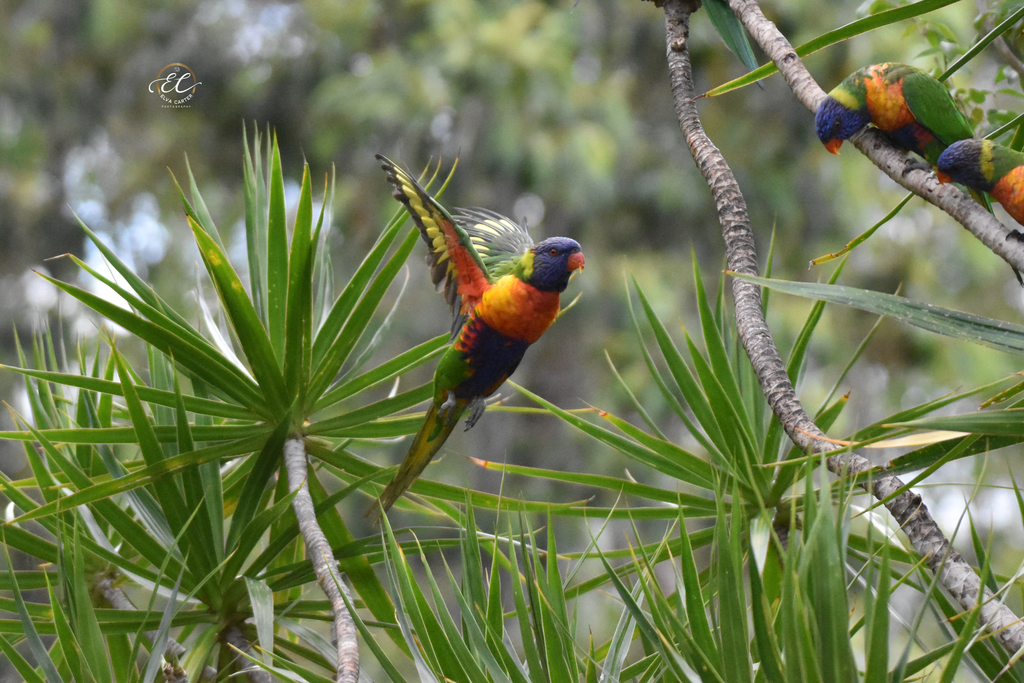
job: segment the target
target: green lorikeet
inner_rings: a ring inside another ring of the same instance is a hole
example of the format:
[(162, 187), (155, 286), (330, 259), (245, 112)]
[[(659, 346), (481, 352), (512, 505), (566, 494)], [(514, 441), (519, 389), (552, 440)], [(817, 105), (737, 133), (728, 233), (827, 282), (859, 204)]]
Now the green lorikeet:
[(899, 63), (883, 63), (866, 67), (851, 74), (822, 101), (816, 113), (816, 133), (829, 152), (837, 154), (842, 143), (870, 122), (884, 132), (898, 145), (921, 156), (934, 168), (943, 149), (954, 142), (973, 137), (973, 129), (944, 85), (928, 74), (914, 67)]
[(1019, 223), (1024, 224), (1024, 154), (988, 140), (970, 139), (951, 144), (938, 158), (938, 169), (953, 181), (960, 183), (971, 189), (989, 193)]
[(579, 244), (570, 238), (556, 237), (534, 244), (525, 227), (487, 209), (461, 209), (453, 216), (436, 201), (405, 171), (382, 155), (376, 155), (394, 188), (393, 196), (404, 204), (428, 247), (432, 280), (452, 307), (455, 318), (452, 328), (452, 343), (439, 362), (434, 377), (434, 396), (424, 421), (395, 477), (366, 514), (385, 512), (408, 489), (445, 442), (465, 410), (470, 410), (465, 429), (471, 428), (485, 411), (485, 402), (516, 369), (529, 345), (538, 340), (560, 313), (560, 293), (565, 290), (571, 275), (584, 267), (585, 260)]

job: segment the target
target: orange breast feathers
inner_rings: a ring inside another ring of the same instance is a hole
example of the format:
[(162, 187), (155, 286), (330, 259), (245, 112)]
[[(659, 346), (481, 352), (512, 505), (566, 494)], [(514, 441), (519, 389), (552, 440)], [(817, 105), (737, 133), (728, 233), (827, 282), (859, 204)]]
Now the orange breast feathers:
[(559, 292), (542, 292), (511, 274), (501, 278), (484, 292), (480, 303), (476, 309), (477, 315), (494, 330), (508, 337), (532, 343), (538, 340), (558, 315), (560, 308)]
[(886, 83), (881, 69), (873, 69), (865, 76), (866, 98), (869, 113), (873, 122), (878, 129), (888, 132), (896, 130), (916, 120), (908, 106), (902, 92), (902, 80), (894, 83)]
[(1011, 216), (1020, 223), (1024, 223), (1024, 166), (1018, 166), (1009, 172), (996, 184), (991, 193), (992, 197), (998, 201)]

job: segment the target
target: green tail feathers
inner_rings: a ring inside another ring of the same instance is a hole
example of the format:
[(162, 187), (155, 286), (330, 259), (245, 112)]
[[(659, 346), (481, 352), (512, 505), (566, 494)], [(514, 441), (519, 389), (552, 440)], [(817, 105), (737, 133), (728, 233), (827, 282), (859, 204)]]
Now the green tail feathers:
[(985, 208), (990, 213), (994, 212), (993, 211), (990, 200), (986, 194), (979, 190), (968, 188), (968, 192), (972, 198)]
[(395, 476), (378, 498), (366, 512), (366, 517), (378, 520), (412, 484), (443, 445), (453, 430), (468, 405), (468, 401), (457, 400), (453, 409), (448, 410), (442, 419), (438, 415), (442, 404), (435, 400), (431, 405), (424, 420)]

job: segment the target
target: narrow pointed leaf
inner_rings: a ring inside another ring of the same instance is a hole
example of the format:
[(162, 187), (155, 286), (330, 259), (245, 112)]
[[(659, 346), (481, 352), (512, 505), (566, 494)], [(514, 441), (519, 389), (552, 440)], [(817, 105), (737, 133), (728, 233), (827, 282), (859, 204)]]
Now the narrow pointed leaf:
[(270, 179), (268, 233), (267, 254), (268, 258), (267, 277), (269, 336), (272, 352), (269, 357), (283, 360), (285, 351), (286, 310), (288, 293), (288, 239), (286, 229), (286, 211), (283, 175), (276, 133), (272, 137), (270, 156)]
[[(827, 47), (882, 27), (899, 23), (953, 4), (959, 0), (921, 0), (895, 7), (867, 16), (825, 33), (795, 49), (797, 56), (802, 58)], [(717, 96), (763, 79), (777, 72), (778, 68), (774, 62), (769, 62), (747, 74), (715, 88), (707, 93), (706, 96)]]
[(394, 220), (379, 238), (370, 252), (364, 259), (341, 294), (332, 306), (330, 311), (317, 333), (312, 352), (312, 367), (318, 369), (327, 351), (335, 342), (342, 328), (359, 299), (366, 290), (367, 286), (380, 264), (400, 233), (400, 221)]
[(22, 632), (29, 645), (37, 666), (41, 668), (46, 678), (47, 683), (62, 683), (62, 679), (49, 655), (29, 614), (17, 582), (16, 574), (13, 570), (6, 535), (7, 527), (0, 527), (0, 538), (4, 541), (3, 545), (6, 562), (7, 572), (11, 582), (13, 597), (22, 628)]
[(420, 365), (441, 354), (447, 346), (450, 339), (450, 334), (444, 334), (424, 342), (375, 368), (336, 386), (323, 395), (314, 406), (314, 411), (334, 404), (359, 392), (379, 384)]
[(749, 72), (757, 69), (757, 62), (748, 38), (741, 23), (729, 7), (726, 0), (706, 0), (704, 6), (715, 29), (727, 46), (740, 60)]
[(289, 414), (278, 424), (273, 433), (266, 438), (246, 480), (233, 515), (226, 543), (227, 549), (232, 549), (237, 545), (241, 531), (252, 519), (260, 503), (261, 496), (283, 457), (283, 447), (289, 432), (291, 419)]
[(278, 411), (292, 403), (286, 398), (286, 390), (273, 347), (237, 275), (229, 263), (225, 254), (198, 226), (192, 223), (193, 232), (209, 273), (215, 284), (255, 378), (271, 406)]
[(740, 275), (735, 275), (764, 286), (791, 294), (845, 305), (892, 318), (932, 332), (1019, 354), (1024, 353), (1024, 326), (965, 313), (885, 293), (864, 290), (847, 286), (772, 280)]
[(314, 397), (322, 394), (333, 381), (367, 326), (374, 312), (419, 239), (418, 230), (412, 230), (389, 261), (381, 270), (354, 310), (334, 343), (326, 352), (323, 361), (315, 370), (315, 375), (310, 385), (309, 394)]
[(284, 372), (288, 396), (298, 395), (300, 385), (309, 375), (309, 355), (312, 339), (306, 336), (312, 316), (312, 209), (311, 184), (308, 163), (304, 167), (299, 202), (294, 225), (288, 271), (288, 294), (285, 335)]
[(228, 395), (240, 403), (258, 411), (265, 410), (266, 403), (255, 384), (216, 352), (212, 354), (188, 340), (180, 337), (162, 326), (149, 321), (98, 296), (55, 279), (44, 276), (43, 277), (93, 310), (119, 325), (173, 357), (191, 372), (207, 378)]
[[(162, 465), (165, 459), (160, 442), (155, 433), (133, 383), (125, 361), (114, 348), (113, 352), (116, 361), (124, 395), (133, 427), (135, 431), (141, 453), (147, 465), (154, 466)], [(177, 536), (181, 533), (188, 515), (182, 492), (173, 478), (161, 478), (154, 483), (156, 493), (173, 535)]]
[(264, 581), (257, 580), (249, 577), (245, 577), (245, 582), (253, 612), (253, 619), (256, 626), (260, 648), (264, 651), (264, 662), (269, 662), (268, 655), (273, 653), (274, 645), (274, 608), (273, 593)]

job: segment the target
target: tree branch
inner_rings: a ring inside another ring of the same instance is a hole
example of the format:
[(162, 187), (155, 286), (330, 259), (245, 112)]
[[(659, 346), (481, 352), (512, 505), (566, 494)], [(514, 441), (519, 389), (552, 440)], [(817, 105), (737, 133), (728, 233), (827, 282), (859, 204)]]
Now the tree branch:
[[(954, 186), (940, 184), (933, 173), (923, 170), (894, 146), (884, 134), (872, 127), (867, 127), (851, 138), (851, 142), (878, 167), (897, 183), (949, 214), (994, 253), (1019, 270), (1024, 270), (1024, 244), (1006, 238), (1010, 231), (991, 214), (967, 195)], [(817, 84), (806, 69), (789, 42), (772, 22), (765, 17), (755, 0), (730, 0), (731, 7), (746, 29), (775, 64), (797, 98), (812, 112), (816, 112), (818, 104), (827, 95)]]
[[(132, 611), (137, 609), (125, 594), (121, 588), (115, 586), (113, 579), (107, 578), (97, 583), (97, 589), (109, 605), (114, 609)], [(187, 651), (185, 647), (172, 638), (168, 637), (164, 655), (176, 661)], [(215, 668), (206, 665), (202, 672), (202, 679), (207, 680), (215, 680), (217, 673)], [(158, 640), (158, 632), (154, 630), (144, 633), (150, 642), (155, 644)]]
[(316, 520), (315, 508), (308, 490), (306, 481), (308, 469), (307, 454), (302, 438), (292, 438), (285, 443), (284, 456), (290, 492), (297, 492), (293, 502), (293, 506), (309, 557), (320, 585), (332, 605), (338, 658), (336, 679), (337, 683), (357, 683), (359, 676), (359, 659), (357, 630), (342, 596), (343, 589), (351, 602), (347, 589), (343, 583), (331, 547)]
[[(680, 126), (696, 164), (707, 181), (716, 202), (726, 247), (728, 268), (739, 273), (756, 275), (758, 270), (754, 241), (744, 198), (725, 159), (704, 132), (696, 108), (688, 47), (689, 15), (700, 6), (696, 0), (666, 0), (666, 5), (667, 58), (675, 107)], [(824, 436), (807, 414), (796, 395), (762, 312), (760, 288), (744, 280), (732, 279), (738, 334), (768, 401), (792, 441), (804, 451), (828, 453), (837, 447), (816, 438)], [(978, 575), (948, 543), (918, 495), (907, 491), (886, 504), (917, 552), (926, 557), (932, 571), (939, 573), (941, 582), (965, 609), (973, 608), (982, 589)], [(909, 160), (876, 131), (867, 129), (852, 140), (861, 151), (908, 189), (925, 191), (926, 198), (942, 208), (953, 207), (973, 224), (977, 218), (989, 240), (1013, 254), (1012, 265), (1024, 266), (1024, 249), (1005, 243), (1006, 229), (966, 195), (951, 187), (939, 185), (932, 173), (908, 170)], [(824, 94), (807, 72), (788, 42), (751, 0), (731, 0), (730, 5), (754, 38), (773, 59), (798, 98), (813, 111)], [(1024, 645), (1024, 632), (1013, 613), (985, 592), (981, 620), (1011, 653)], [(859, 473), (872, 469), (869, 461), (854, 453), (845, 453), (828, 456), (826, 465), (833, 473)], [(865, 486), (879, 501), (905, 485), (897, 477), (883, 477)]]
[[(251, 683), (273, 683), (273, 679), (269, 672), (250, 664), (241, 654), (236, 654), (236, 664), (241, 664), (241, 667), (245, 672)], [(246, 639), (240, 628), (236, 626), (227, 630), (224, 636), (224, 641), (235, 648), (239, 651), (251, 655), (253, 654), (251, 645)]]

